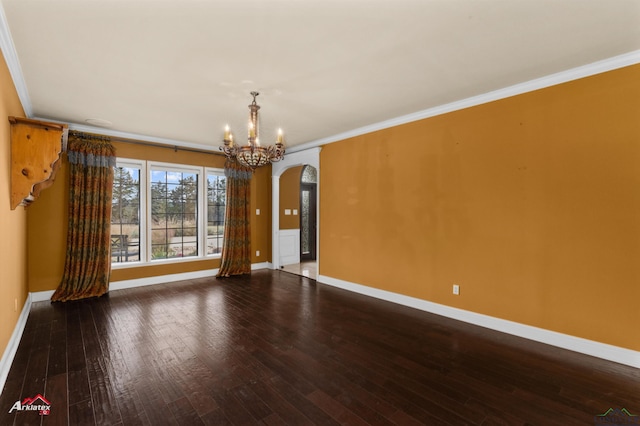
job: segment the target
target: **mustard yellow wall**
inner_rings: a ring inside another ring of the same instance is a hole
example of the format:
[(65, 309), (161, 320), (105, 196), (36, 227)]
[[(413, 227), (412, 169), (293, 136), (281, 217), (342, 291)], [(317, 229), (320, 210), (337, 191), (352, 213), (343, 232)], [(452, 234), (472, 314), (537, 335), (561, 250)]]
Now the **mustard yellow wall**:
[[(66, 241), (68, 190), (68, 164), (65, 158), (54, 185), (43, 193), (43, 197), (29, 207), (28, 223), (29, 229), (29, 291), (35, 292), (56, 289), (63, 274)], [(252, 182), (252, 191), (251, 208), (253, 213), (251, 225), (252, 231), (252, 263), (259, 263), (271, 260), (271, 204), (270, 167), (257, 171)], [(114, 142), (118, 157), (223, 168), (224, 156), (212, 155), (179, 150), (175, 150), (118, 142)], [(111, 282), (219, 268), (220, 262), (219, 258), (176, 263), (117, 269), (111, 272)], [(261, 216), (254, 215), (257, 208), (261, 210)], [(256, 257), (256, 249), (261, 251), (260, 257)]]
[(4, 352), (18, 320), (28, 294), (27, 275), (27, 216), (24, 207), (18, 207), (12, 211), (10, 207), (10, 165), (11, 160), (10, 127), (8, 120), (8, 116), (24, 117), (25, 115), (4, 58), (0, 55), (0, 204), (0, 268), (0, 358)]
[[(640, 350), (640, 91), (640, 64), (595, 76), (330, 144), (321, 150), (321, 274), (454, 307), (635, 350)], [(452, 284), (460, 285), (460, 296), (452, 295)]]
[(40, 197), (30, 205), (27, 211), (28, 225), (28, 253), (29, 291), (34, 292), (56, 289), (63, 274), (66, 248), (66, 240), (68, 224), (67, 208), (68, 204), (68, 175), (69, 169), (66, 154), (62, 155), (61, 165), (56, 174), (53, 185), (41, 192)]
[[(297, 166), (287, 170), (280, 176), (280, 198), (279, 205), (280, 209), (279, 222), (280, 229), (300, 229), (300, 179), (303, 166)], [(285, 215), (285, 208), (291, 211), (291, 215)], [(293, 209), (297, 210), (298, 214), (294, 215)]]
[[(272, 202), (271, 179), (272, 167), (270, 165), (259, 168), (255, 172), (251, 184), (251, 212), (252, 216), (251, 227), (252, 263), (256, 263), (271, 262), (271, 252), (272, 240), (271, 236), (272, 212)], [(260, 209), (260, 214), (257, 215), (256, 209)], [(260, 256), (257, 256), (256, 251), (260, 251)]]

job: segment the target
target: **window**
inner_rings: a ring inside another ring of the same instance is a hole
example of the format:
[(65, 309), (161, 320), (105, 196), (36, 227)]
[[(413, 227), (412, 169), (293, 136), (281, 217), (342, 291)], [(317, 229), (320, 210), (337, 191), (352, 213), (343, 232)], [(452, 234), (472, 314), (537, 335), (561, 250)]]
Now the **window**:
[(220, 171), (207, 170), (207, 254), (216, 254), (221, 253), (224, 231), (224, 222), (226, 203), (226, 179), (223, 173)]
[(141, 200), (141, 163), (118, 161), (114, 173), (111, 220), (111, 259), (112, 263), (140, 262), (141, 246), (140, 242), (141, 234), (140, 210)]
[(226, 180), (222, 170), (193, 166), (118, 159), (114, 177), (111, 232), (113, 265), (135, 264), (174, 261), (185, 258), (194, 258), (207, 256), (220, 257), (223, 238), (226, 197)]
[(165, 166), (152, 166), (151, 174), (151, 259), (165, 259), (198, 256), (198, 190), (199, 174), (198, 170), (188, 170), (170, 169)]

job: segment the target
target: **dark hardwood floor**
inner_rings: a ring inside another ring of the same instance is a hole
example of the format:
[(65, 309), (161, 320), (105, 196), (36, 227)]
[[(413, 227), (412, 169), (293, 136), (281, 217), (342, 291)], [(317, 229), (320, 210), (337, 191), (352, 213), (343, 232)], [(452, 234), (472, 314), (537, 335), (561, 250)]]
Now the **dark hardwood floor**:
[[(625, 408), (632, 414), (640, 414), (640, 370), (522, 339), (334, 288), (283, 271), (255, 271), (252, 276), (219, 280), (208, 278), (116, 291), (97, 299), (63, 303), (35, 302), (4, 390), (0, 396), (0, 425), (46, 424), (61, 425), (265, 424), (270, 425), (340, 424), (403, 425), (595, 425), (595, 416), (608, 410)], [(8, 413), (16, 401), (41, 394), (52, 403), (49, 416), (24, 411)]]

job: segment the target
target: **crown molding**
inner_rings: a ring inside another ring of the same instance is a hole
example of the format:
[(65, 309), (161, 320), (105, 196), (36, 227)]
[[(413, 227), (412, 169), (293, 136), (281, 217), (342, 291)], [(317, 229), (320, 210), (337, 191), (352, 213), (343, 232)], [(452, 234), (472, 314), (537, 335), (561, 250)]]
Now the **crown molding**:
[(486, 93), (402, 116), (394, 118), (303, 144), (291, 148), (287, 152), (295, 152), (328, 144), (350, 138), (416, 121), (487, 103), (564, 83), (640, 63), (640, 50), (637, 50), (589, 64), (553, 74)]
[(20, 64), (7, 21), (2, 4), (0, 4), (0, 50), (2, 51), (19, 98), (26, 116), (32, 119), (32, 106)]
[[(589, 64), (553, 74), (486, 93), (402, 116), (383, 121), (288, 148), (287, 152), (292, 153), (377, 131), (467, 108), (518, 95), (628, 66), (640, 63), (640, 49)], [(0, 3), (0, 48), (4, 56), (27, 118), (34, 118), (32, 106), (15, 47), (9, 29), (4, 10)], [(153, 142), (180, 147), (203, 149), (202, 145), (188, 143), (180, 141), (162, 138), (156, 138), (142, 135), (110, 130), (105, 128), (69, 123), (69, 129), (98, 133), (121, 138)]]
[(82, 132), (91, 133), (112, 137), (118, 139), (145, 142), (156, 144), (169, 147), (187, 148), (205, 152), (210, 152), (213, 154), (218, 154), (223, 155), (219, 150), (217, 145), (209, 147), (201, 144), (190, 143), (182, 141), (160, 137), (156, 137), (133, 133), (113, 130), (103, 127), (93, 126), (74, 123), (64, 122), (56, 119), (52, 119), (44, 117), (34, 117), (34, 119), (56, 123), (68, 124), (70, 130)]

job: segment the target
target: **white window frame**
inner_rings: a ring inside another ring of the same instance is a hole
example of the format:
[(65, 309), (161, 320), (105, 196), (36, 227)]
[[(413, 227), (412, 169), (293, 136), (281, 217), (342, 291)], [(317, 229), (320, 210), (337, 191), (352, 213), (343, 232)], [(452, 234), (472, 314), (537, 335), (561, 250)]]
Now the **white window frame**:
[(146, 161), (142, 160), (125, 158), (116, 158), (116, 167), (129, 168), (135, 168), (139, 169), (139, 182), (140, 186), (139, 191), (139, 242), (140, 240), (139, 249), (139, 260), (132, 262), (112, 262), (111, 265), (112, 269), (117, 269), (129, 267), (136, 267), (145, 263), (147, 249), (146, 245), (147, 235), (147, 217), (145, 212), (145, 208), (147, 204), (147, 193), (146, 188), (147, 186)]
[(152, 199), (151, 190), (151, 174), (153, 170), (158, 170), (182, 173), (195, 173), (198, 177), (197, 195), (198, 193), (197, 206), (198, 223), (197, 237), (198, 253), (194, 256), (183, 257), (164, 259), (151, 259), (152, 235), (151, 228), (149, 225), (147, 240), (148, 255), (146, 259), (146, 263), (151, 264), (158, 264), (187, 262), (204, 258), (202, 251), (203, 234), (201, 217), (203, 210), (203, 167), (181, 164), (147, 161), (148, 168), (147, 173), (149, 183), (147, 186), (147, 198), (150, 202), (147, 206), (147, 220), (150, 225), (152, 221), (151, 201)]
[[(204, 205), (203, 224), (203, 228), (205, 247), (204, 245), (205, 253), (205, 257), (210, 258), (221, 258), (221, 253), (206, 254), (207, 248), (206, 246), (207, 242), (208, 212), (207, 197), (207, 188), (205, 183), (204, 188), (204, 194), (203, 199)], [(225, 176), (224, 169), (216, 168), (206, 167), (204, 173), (206, 183), (209, 174), (220, 176)], [(226, 195), (227, 195), (225, 190), (225, 213), (226, 211)], [(226, 213), (225, 215), (225, 227), (226, 225)]]
[[(132, 262), (111, 262), (112, 269), (123, 269), (135, 267), (163, 264), (188, 262), (221, 257), (221, 253), (207, 254), (207, 193), (206, 180), (208, 174), (212, 174), (224, 176), (224, 169), (182, 164), (122, 158), (116, 158), (116, 167), (134, 167), (140, 169), (140, 210), (139, 214), (140, 226), (140, 260)], [(198, 254), (194, 256), (163, 259), (151, 259), (151, 248), (152, 242), (150, 225), (152, 221), (151, 200), (151, 170), (157, 170), (194, 173), (198, 176), (198, 184), (197, 188), (198, 198), (197, 202), (198, 226), (197, 236)]]

